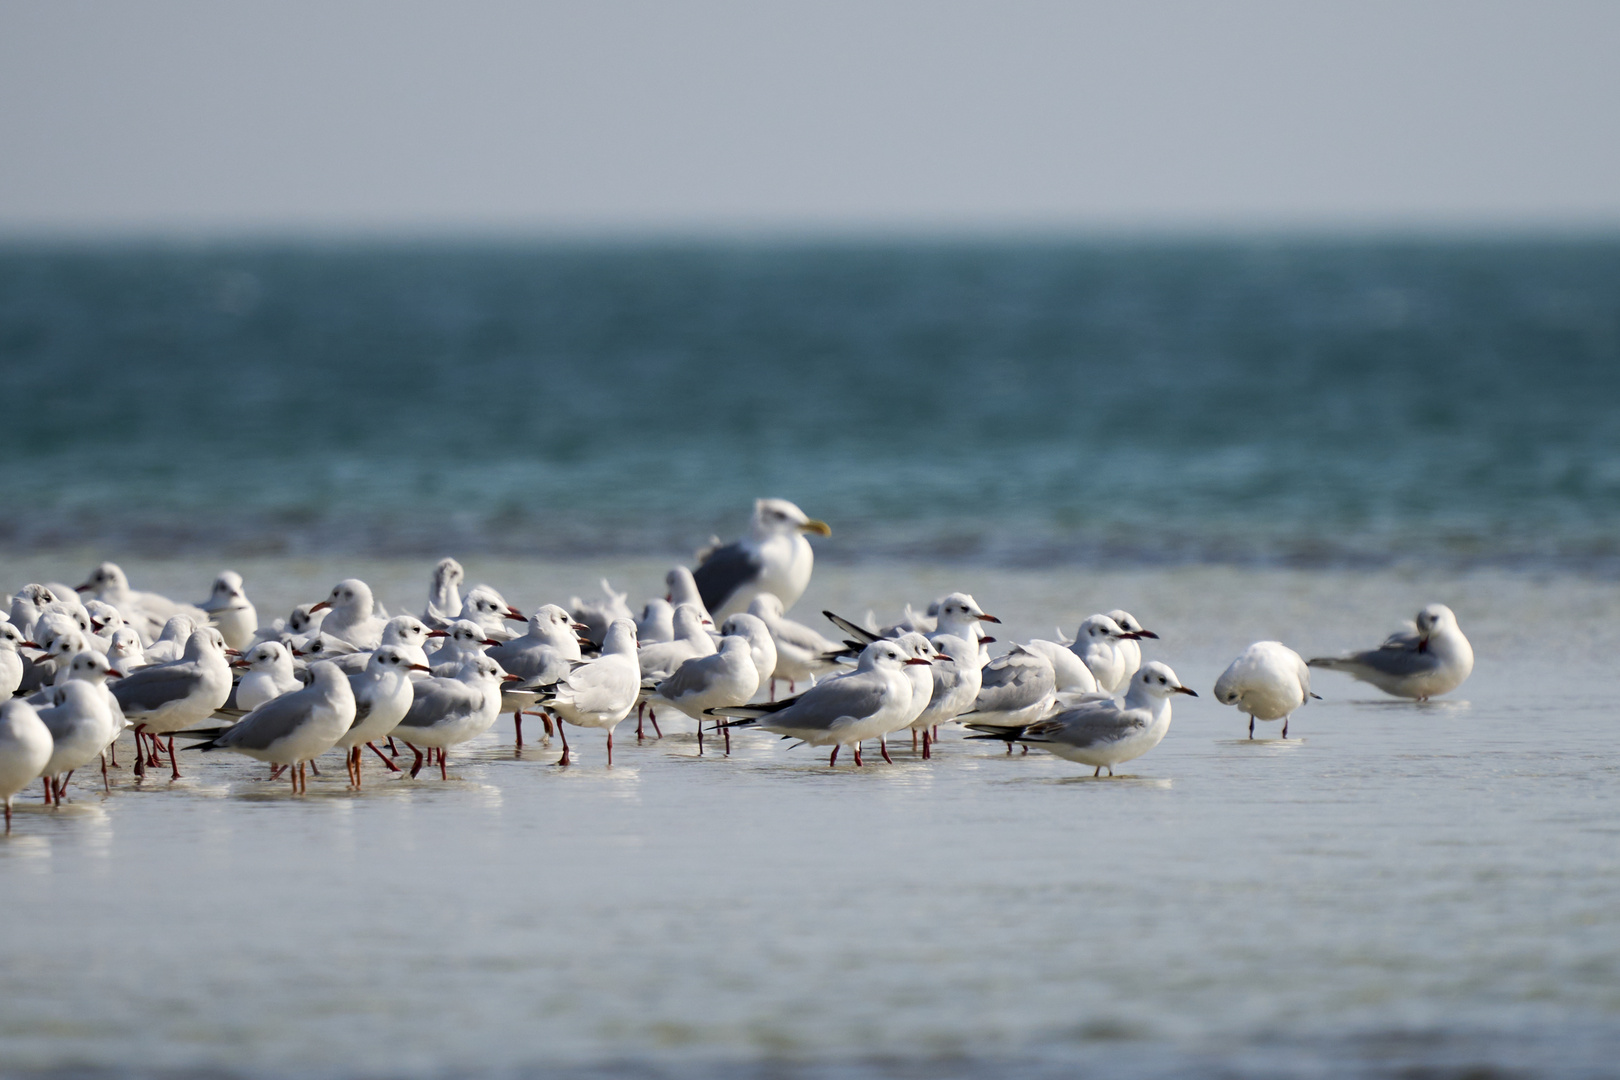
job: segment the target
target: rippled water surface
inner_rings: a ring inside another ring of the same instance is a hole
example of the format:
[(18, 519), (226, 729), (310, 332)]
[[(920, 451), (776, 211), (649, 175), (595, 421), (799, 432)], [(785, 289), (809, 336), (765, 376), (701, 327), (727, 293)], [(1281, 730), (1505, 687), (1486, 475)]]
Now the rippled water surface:
[[(450, 781), (393, 779), (368, 762), (364, 793), (347, 791), (336, 755), (300, 799), (245, 760), (195, 760), (181, 782), (116, 780), (111, 796), (76, 777), (71, 806), (47, 813), (31, 791), (0, 857), (0, 1072), (364, 1076), (1267, 1076), (1611, 1076), (1620, 1050), (1620, 815), (1612, 655), (1620, 640), (1620, 587), (1586, 578), (1481, 572), (1459, 576), (1183, 568), (1102, 573), (873, 566), (821, 569), (799, 610), (890, 611), (961, 586), (1004, 619), (1007, 638), (1046, 634), (1095, 610), (1126, 606), (1164, 637), (1151, 651), (1206, 696), (1180, 702), (1166, 742), (1109, 781), (1040, 753), (1017, 757), (952, 736), (931, 763), (900, 747), (894, 765), (828, 768), (819, 753), (744, 734), (731, 757), (697, 757), (689, 734), (638, 744), (627, 726), (608, 770), (597, 732), (579, 735), (580, 764), (558, 770), (555, 747), (514, 755), (509, 721), (452, 761)], [(1242, 718), (1207, 697), (1218, 670), (1248, 641), (1276, 636), (1308, 654), (1373, 642), (1428, 600), (1451, 603), (1480, 655), (1476, 674), (1451, 700), (1400, 705), (1330, 672), (1284, 744), (1271, 724), (1249, 743)], [(257, 559), (236, 562), (267, 614), (323, 593), (340, 574), (361, 573), (393, 608), (419, 608), (427, 568), (419, 562)], [(495, 582), (521, 607), (590, 590), (603, 572), (638, 598), (657, 589), (663, 563), (470, 561), (469, 577)], [(135, 584), (200, 598), (215, 563), (129, 561)], [(5, 583), (80, 575), (82, 558), (0, 558)]]

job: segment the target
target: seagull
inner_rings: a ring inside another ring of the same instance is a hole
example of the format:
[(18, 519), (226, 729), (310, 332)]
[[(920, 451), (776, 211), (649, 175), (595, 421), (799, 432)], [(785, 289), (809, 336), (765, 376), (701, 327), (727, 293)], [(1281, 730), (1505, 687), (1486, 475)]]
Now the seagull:
[(365, 670), (347, 676), (355, 702), (355, 714), (351, 726), (334, 744), (345, 750), (351, 783), (358, 789), (361, 785), (361, 748), (368, 745), (393, 772), (400, 769), (375, 745), (375, 741), (389, 736), (411, 708), (415, 694), (411, 671), (428, 672), (427, 665), (414, 662), (408, 648), (386, 643), (370, 654)]
[(55, 595), (46, 585), (31, 583), (22, 588), (13, 596), (9, 612), (9, 621), (26, 637), (32, 634), (34, 625), (43, 609), (55, 601)]
[(79, 593), (88, 593), (118, 609), (128, 623), (148, 640), (157, 633), (169, 618), (177, 614), (187, 614), (198, 626), (206, 622), (206, 615), (192, 605), (178, 603), (158, 594), (133, 590), (123, 570), (112, 562), (103, 562), (93, 571), (88, 580), (74, 589)]
[(520, 636), (506, 626), (507, 621), (522, 623), (527, 621), (525, 617), (508, 603), (495, 589), (486, 585), (477, 585), (468, 592), (463, 601), (461, 619), (474, 621), (485, 631), (484, 636), (500, 642)]
[(702, 754), (702, 727), (706, 710), (745, 704), (755, 695), (762, 680), (747, 637), (730, 635), (721, 638), (718, 652), (688, 659), (666, 678), (656, 683), (649, 680), (643, 682), (642, 689), (679, 710), (698, 722), (699, 754)]
[(808, 626), (786, 618), (781, 599), (770, 593), (759, 593), (749, 604), (748, 612), (761, 620), (773, 638), (777, 652), (777, 662), (771, 680), (774, 699), (774, 681), (782, 680), (788, 681), (790, 694), (794, 691), (798, 682), (813, 682), (815, 678), (838, 670), (838, 663), (825, 657), (843, 648), (839, 642), (833, 641)]
[[(54, 705), (37, 709), (38, 717), (49, 731), (53, 741), (52, 753), (41, 774), (45, 777), (46, 802), (60, 805), (71, 772), (99, 757), (123, 726), (116, 721), (102, 688), (87, 680), (71, 679), (52, 691)], [(107, 784), (105, 764), (103, 760), (103, 781)], [(93, 653), (80, 655), (99, 656)]]
[(1094, 677), (1099, 691), (1106, 694), (1116, 694), (1129, 681), (1133, 671), (1128, 669), (1129, 657), (1121, 647), (1129, 634), (1108, 615), (1094, 614), (1080, 623), (1071, 651), (1083, 661)]
[(427, 604), (421, 621), (435, 627), (461, 617), (462, 605), (460, 586), (466, 577), (463, 568), (454, 558), (444, 558), (435, 566), (430, 584)]
[[(985, 613), (970, 595), (958, 592), (947, 595), (939, 601), (935, 629), (926, 635), (931, 639), (937, 636), (949, 635), (977, 641), (985, 637), (984, 623), (1000, 623), (999, 618)], [(981, 662), (988, 657), (988, 652), (981, 647)]]
[[(111, 665), (107, 657), (93, 650), (82, 650), (73, 655), (68, 662), (59, 668), (52, 686), (40, 690), (27, 699), (31, 705), (41, 708), (62, 703), (60, 687), (72, 680), (85, 682), (94, 687), (109, 711), (111, 734), (102, 752), (101, 769), (106, 790), (108, 766), (106, 751), (110, 750), (120, 734), (129, 725), (116, 699), (107, 683), (108, 677), (119, 678), (125, 673)], [(115, 758), (111, 764), (117, 765)]]
[(1116, 609), (1106, 613), (1109, 618), (1113, 619), (1128, 636), (1118, 641), (1118, 647), (1124, 658), (1127, 678), (1140, 667), (1142, 658), (1140, 642), (1142, 638), (1157, 639), (1158, 635), (1154, 632), (1146, 630), (1132, 614), (1121, 609)]
[(1196, 697), (1196, 693), (1182, 684), (1169, 667), (1159, 661), (1150, 661), (1134, 674), (1123, 704), (1098, 694), (1045, 720), (1009, 728), (970, 722), (969, 727), (982, 733), (968, 738), (1002, 739), (1042, 747), (1065, 759), (1096, 767), (1096, 777), (1105, 766), (1112, 777), (1114, 766), (1141, 756), (1161, 742), (1171, 722), (1170, 696), (1178, 693)]
[(264, 641), (254, 646), (232, 666), (247, 669), (234, 688), (222, 711), (245, 715), (272, 699), (300, 689), (305, 685), (295, 675), (293, 653), (278, 641)]
[(852, 744), (856, 765), (862, 765), (860, 743), (904, 726), (900, 719), (909, 715), (912, 694), (911, 683), (903, 669), (909, 665), (927, 665), (929, 661), (910, 656), (900, 643), (884, 639), (866, 645), (854, 671), (824, 679), (796, 698), (768, 704), (731, 706), (712, 710), (712, 715), (734, 718), (729, 726), (751, 725), (812, 745), (834, 747), (828, 765), (835, 766), (840, 747)]
[(1444, 604), (1429, 604), (1418, 613), (1412, 629), (1391, 635), (1380, 647), (1335, 658), (1323, 657), (1310, 659), (1309, 665), (1347, 673), (1392, 695), (1424, 701), (1454, 690), (1465, 681), (1473, 669), (1474, 657), (1471, 645), (1460, 629), (1453, 611)]
[[(911, 703), (893, 731), (911, 729), (913, 733), (913, 746), (915, 750), (919, 720), (930, 704), (934, 686), (933, 665), (940, 655), (930, 640), (920, 632), (912, 631), (893, 640), (908, 651), (909, 657), (928, 661), (929, 667), (909, 664), (903, 669), (911, 685)], [(892, 764), (886, 745), (886, 733), (879, 736), (880, 752), (886, 762)]]
[(209, 626), (193, 631), (180, 660), (151, 665), (129, 674), (112, 685), (112, 690), (126, 718), (135, 725), (137, 744), (135, 774), (143, 777), (147, 763), (139, 741), (144, 732), (153, 744), (152, 761), (156, 765), (156, 736), (168, 734), (172, 779), (180, 777), (171, 734), (198, 725), (225, 704), (233, 685), (220, 631)]
[(3, 800), (6, 831), (10, 832), (13, 797), (44, 772), (53, 754), (54, 742), (49, 730), (40, 719), (34, 707), (21, 699), (12, 699), (0, 704), (0, 796)]
[(782, 499), (768, 498), (756, 500), (749, 535), (728, 545), (712, 549), (702, 557), (694, 577), (706, 609), (720, 619), (734, 612), (745, 610), (755, 595), (765, 591), (781, 598), (785, 610), (790, 609), (807, 588), (813, 568), (813, 550), (803, 534), (810, 531), (824, 537), (830, 535), (830, 528), (823, 522), (811, 519), (792, 503)]
[[(1073, 642), (1032, 639), (1023, 645), (1024, 649), (1043, 657), (1053, 666), (1056, 690), (1060, 694), (1092, 694), (1100, 692), (1098, 681), (1084, 661), (1069, 647)], [(1059, 638), (1064, 637), (1059, 630)]]
[(984, 666), (981, 677), (982, 685), (971, 711), (959, 715), (958, 719), (972, 727), (1017, 727), (1034, 722), (1050, 711), (1056, 696), (1055, 676), (1051, 662), (1015, 643), (1011, 651)]
[(1221, 703), (1236, 706), (1249, 716), (1249, 738), (1253, 738), (1255, 720), (1272, 721), (1283, 719), (1282, 738), (1286, 739), (1290, 715), (1316, 695), (1311, 692), (1309, 668), (1298, 653), (1277, 641), (1260, 641), (1249, 646), (1226, 669), (1214, 685), (1214, 696)]
[[(518, 677), (522, 682), (508, 684), (503, 693), (503, 706), (512, 708), (517, 748), (523, 747), (521, 724), (523, 710), (533, 705), (536, 697), (535, 688), (555, 683), (569, 672), (582, 658), (579, 634), (585, 627), (575, 623), (567, 610), (558, 605), (550, 604), (539, 608), (528, 620), (528, 630), (525, 635), (490, 647), (486, 654), (500, 665), (504, 671)], [(550, 719), (543, 716), (548, 737), (551, 731)]]
[(568, 606), (575, 621), (588, 627), (583, 635), (599, 647), (603, 643), (607, 629), (613, 621), (622, 618), (633, 620), (633, 614), (626, 602), (627, 594), (615, 592), (605, 578), (599, 582), (606, 598), (599, 602), (585, 601), (576, 596), (570, 599)]
[(674, 637), (671, 641), (651, 644), (639, 649), (637, 655), (642, 680), (660, 681), (672, 674), (682, 663), (694, 657), (710, 655), (716, 651), (714, 640), (703, 626), (701, 610), (692, 605), (681, 605), (676, 608), (673, 619)]
[[(423, 622), (410, 615), (400, 615), (389, 619), (384, 625), (380, 638), (379, 647), (395, 646), (404, 649), (411, 663), (427, 666), (428, 661), (424, 648), (425, 642), (434, 634)], [(347, 674), (358, 674), (366, 669), (370, 658), (370, 651), (358, 650), (331, 658)]]
[[(582, 662), (555, 684), (541, 691), (538, 702), (563, 719), (578, 726), (604, 728), (607, 733), (607, 762), (611, 767), (613, 730), (629, 713), (639, 697), (642, 683), (635, 641), (633, 620), (621, 617), (610, 624), (604, 637), (601, 655), (595, 659)], [(562, 756), (556, 764), (567, 765), (570, 761), (570, 752), (564, 732)]]
[(34, 658), (25, 670), (19, 693), (32, 693), (41, 687), (54, 685), (74, 655), (89, 648), (86, 635), (63, 615), (45, 615), (36, 625), (36, 632), (40, 632), (40, 640), (35, 647), (41, 649), (43, 655)]
[(356, 714), (356, 701), (349, 680), (334, 664), (318, 663), (312, 666), (310, 685), (264, 703), (231, 726), (221, 729), (183, 731), (181, 735), (208, 736), (207, 741), (186, 747), (207, 752), (224, 748), (273, 765), (272, 779), (284, 768), (289, 770), (293, 793), (308, 789), (303, 765), (333, 747), (352, 725)]
[(453, 622), (447, 632), (442, 633), (443, 641), (440, 648), (426, 657), (435, 677), (444, 678), (454, 678), (465, 662), (484, 656), (486, 647), (494, 646), (502, 643), (486, 636), (484, 628), (473, 620), (464, 619)]
[(186, 643), (199, 624), (186, 614), (172, 616), (163, 626), (160, 635), (145, 646), (144, 652), (148, 663), (166, 663), (179, 659), (184, 651)]
[(416, 777), (424, 764), (421, 746), (437, 750), (442, 779), (446, 779), (446, 749), (482, 735), (493, 726), (501, 708), (501, 685), (503, 680), (514, 680), (518, 677), (503, 672), (498, 664), (487, 656), (480, 655), (463, 660), (455, 676), (450, 678), (434, 676), (414, 682), (414, 699), (405, 716), (391, 733), (410, 747), (416, 755), (409, 776)]
[(107, 658), (114, 667), (126, 674), (130, 673), (149, 664), (141, 644), (139, 636), (130, 626), (120, 626), (108, 637)]
[(973, 708), (981, 688), (983, 671), (979, 659), (981, 646), (975, 641), (952, 635), (938, 635), (930, 641), (939, 656), (931, 666), (932, 692), (926, 707), (911, 725), (913, 731), (922, 731), (922, 755), (925, 760), (931, 757), (932, 729), (953, 720)]
[(210, 617), (213, 624), (219, 628), (228, 648), (240, 651), (248, 648), (253, 641), (258, 627), (258, 619), (255, 607), (246, 596), (241, 575), (229, 569), (220, 573), (214, 581), (209, 599), (198, 606)]
[(374, 649), (381, 644), (381, 633), (386, 620), (378, 617), (372, 591), (366, 583), (358, 579), (350, 578), (339, 582), (332, 590), (327, 599), (314, 604), (310, 609), (311, 613), (330, 609), (320, 626), (321, 633), (344, 640), (358, 648), (366, 650)]
[(24, 667), (23, 659), (18, 650), (26, 640), (20, 630), (8, 621), (0, 621), (0, 702), (8, 699), (17, 691), (23, 679)]
[(636, 619), (636, 626), (638, 645), (644, 645), (671, 641), (674, 637), (673, 622), (674, 606), (665, 598), (653, 598), (645, 604), (641, 616)]
[(712, 624), (715, 620), (704, 601), (691, 570), (684, 566), (675, 566), (666, 575), (665, 581), (667, 592), (665, 600), (675, 608), (683, 604), (689, 604), (698, 608), (706, 621)]

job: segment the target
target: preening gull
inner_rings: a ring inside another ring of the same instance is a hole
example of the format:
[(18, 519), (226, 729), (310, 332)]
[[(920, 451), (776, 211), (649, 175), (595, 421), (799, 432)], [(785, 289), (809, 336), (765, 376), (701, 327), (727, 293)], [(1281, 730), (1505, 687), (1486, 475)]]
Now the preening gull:
[(1270, 721), (1283, 720), (1282, 738), (1287, 738), (1289, 716), (1316, 694), (1311, 693), (1309, 667), (1295, 651), (1277, 641), (1261, 641), (1250, 645), (1224, 671), (1215, 684), (1214, 697), (1222, 703), (1235, 706), (1249, 717), (1249, 738), (1253, 738), (1255, 720)]
[(968, 724), (981, 733), (968, 738), (1000, 739), (1038, 746), (1068, 760), (1094, 766), (1098, 777), (1105, 766), (1112, 776), (1114, 766), (1144, 755), (1162, 740), (1171, 722), (1170, 697), (1175, 694), (1198, 695), (1183, 685), (1167, 665), (1151, 660), (1133, 676), (1123, 704), (1100, 694), (1046, 719), (1011, 729), (990, 725)]
[(1450, 692), (1462, 684), (1472, 671), (1474, 656), (1470, 643), (1460, 629), (1453, 611), (1443, 604), (1430, 604), (1419, 612), (1411, 629), (1391, 635), (1379, 648), (1353, 653), (1338, 658), (1322, 657), (1310, 659), (1309, 666), (1345, 672), (1392, 695), (1421, 701)]
[(327, 599), (312, 605), (310, 612), (328, 611), (320, 626), (321, 632), (345, 641), (362, 650), (376, 649), (381, 643), (381, 632), (387, 620), (378, 617), (372, 591), (366, 583), (358, 579), (350, 578), (339, 582), (331, 591)]
[(785, 500), (770, 498), (756, 500), (749, 536), (707, 552), (693, 575), (708, 612), (718, 619), (747, 608), (753, 597), (765, 591), (781, 598), (785, 610), (790, 609), (807, 588), (813, 568), (813, 552), (803, 533), (810, 532), (829, 537), (831, 529), (822, 521), (810, 519), (800, 508)]
[(615, 592), (606, 578), (599, 581), (606, 598), (597, 602), (585, 601), (576, 596), (570, 599), (568, 606), (575, 621), (585, 626), (584, 636), (599, 647), (603, 642), (608, 628), (615, 620), (622, 618), (634, 621), (633, 614), (626, 602), (628, 594)]
[(444, 558), (435, 566), (430, 583), (427, 603), (422, 618), (425, 623), (440, 628), (450, 621), (460, 618), (462, 609), (460, 587), (465, 578), (463, 567), (454, 558)]

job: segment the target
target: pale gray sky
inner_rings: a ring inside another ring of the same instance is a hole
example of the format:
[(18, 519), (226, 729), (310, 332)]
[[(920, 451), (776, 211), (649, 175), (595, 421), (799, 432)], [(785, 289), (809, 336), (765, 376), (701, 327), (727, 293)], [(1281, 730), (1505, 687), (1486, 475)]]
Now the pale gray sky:
[(1067, 228), (1614, 228), (1620, 225), (1620, 2), (1172, 2), (1088, 3), (836, 2), (455, 3), (0, 0), (0, 232), (788, 230)]

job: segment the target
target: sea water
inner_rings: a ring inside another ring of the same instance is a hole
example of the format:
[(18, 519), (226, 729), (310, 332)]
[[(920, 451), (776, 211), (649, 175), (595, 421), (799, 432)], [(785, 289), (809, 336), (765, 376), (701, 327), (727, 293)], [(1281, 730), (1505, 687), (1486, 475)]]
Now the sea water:
[[(1087, 614), (1124, 606), (1163, 636), (1144, 648), (1192, 685), (1163, 744), (1113, 777), (949, 733), (930, 763), (901, 740), (861, 768), (751, 732), (699, 757), (689, 721), (662, 715), (664, 739), (621, 726), (608, 770), (599, 732), (573, 732), (578, 764), (559, 769), (557, 744), (514, 750), (511, 720), (451, 756), (449, 781), (394, 777), (373, 756), (355, 793), (331, 754), (301, 798), (249, 760), (183, 754), (184, 779), (114, 770), (110, 795), (82, 771), (58, 812), (27, 792), (0, 852), (0, 1075), (870, 1077), (1611, 1075), (1620, 1054), (1620, 826), (1613, 657), (1620, 642), (1620, 244), (1258, 241), (1188, 244), (11, 247), (0, 253), (0, 385), (8, 421), (0, 472), (0, 588), (81, 579), (104, 557), (123, 563), (135, 586), (198, 602), (219, 569), (238, 569), (266, 620), (360, 575), (392, 611), (421, 611), (431, 562), (452, 553), (521, 608), (599, 594), (602, 577), (638, 604), (713, 534), (736, 535), (755, 495), (785, 495), (834, 526), (796, 618), (892, 616), (960, 588), (1003, 619), (1003, 641), (1069, 634)], [(1453, 695), (1419, 706), (1324, 671), (1285, 741), (1210, 699), (1214, 677), (1249, 642), (1276, 637), (1309, 656), (1373, 644), (1432, 601), (1452, 605), (1479, 654), (1475, 675)]]

